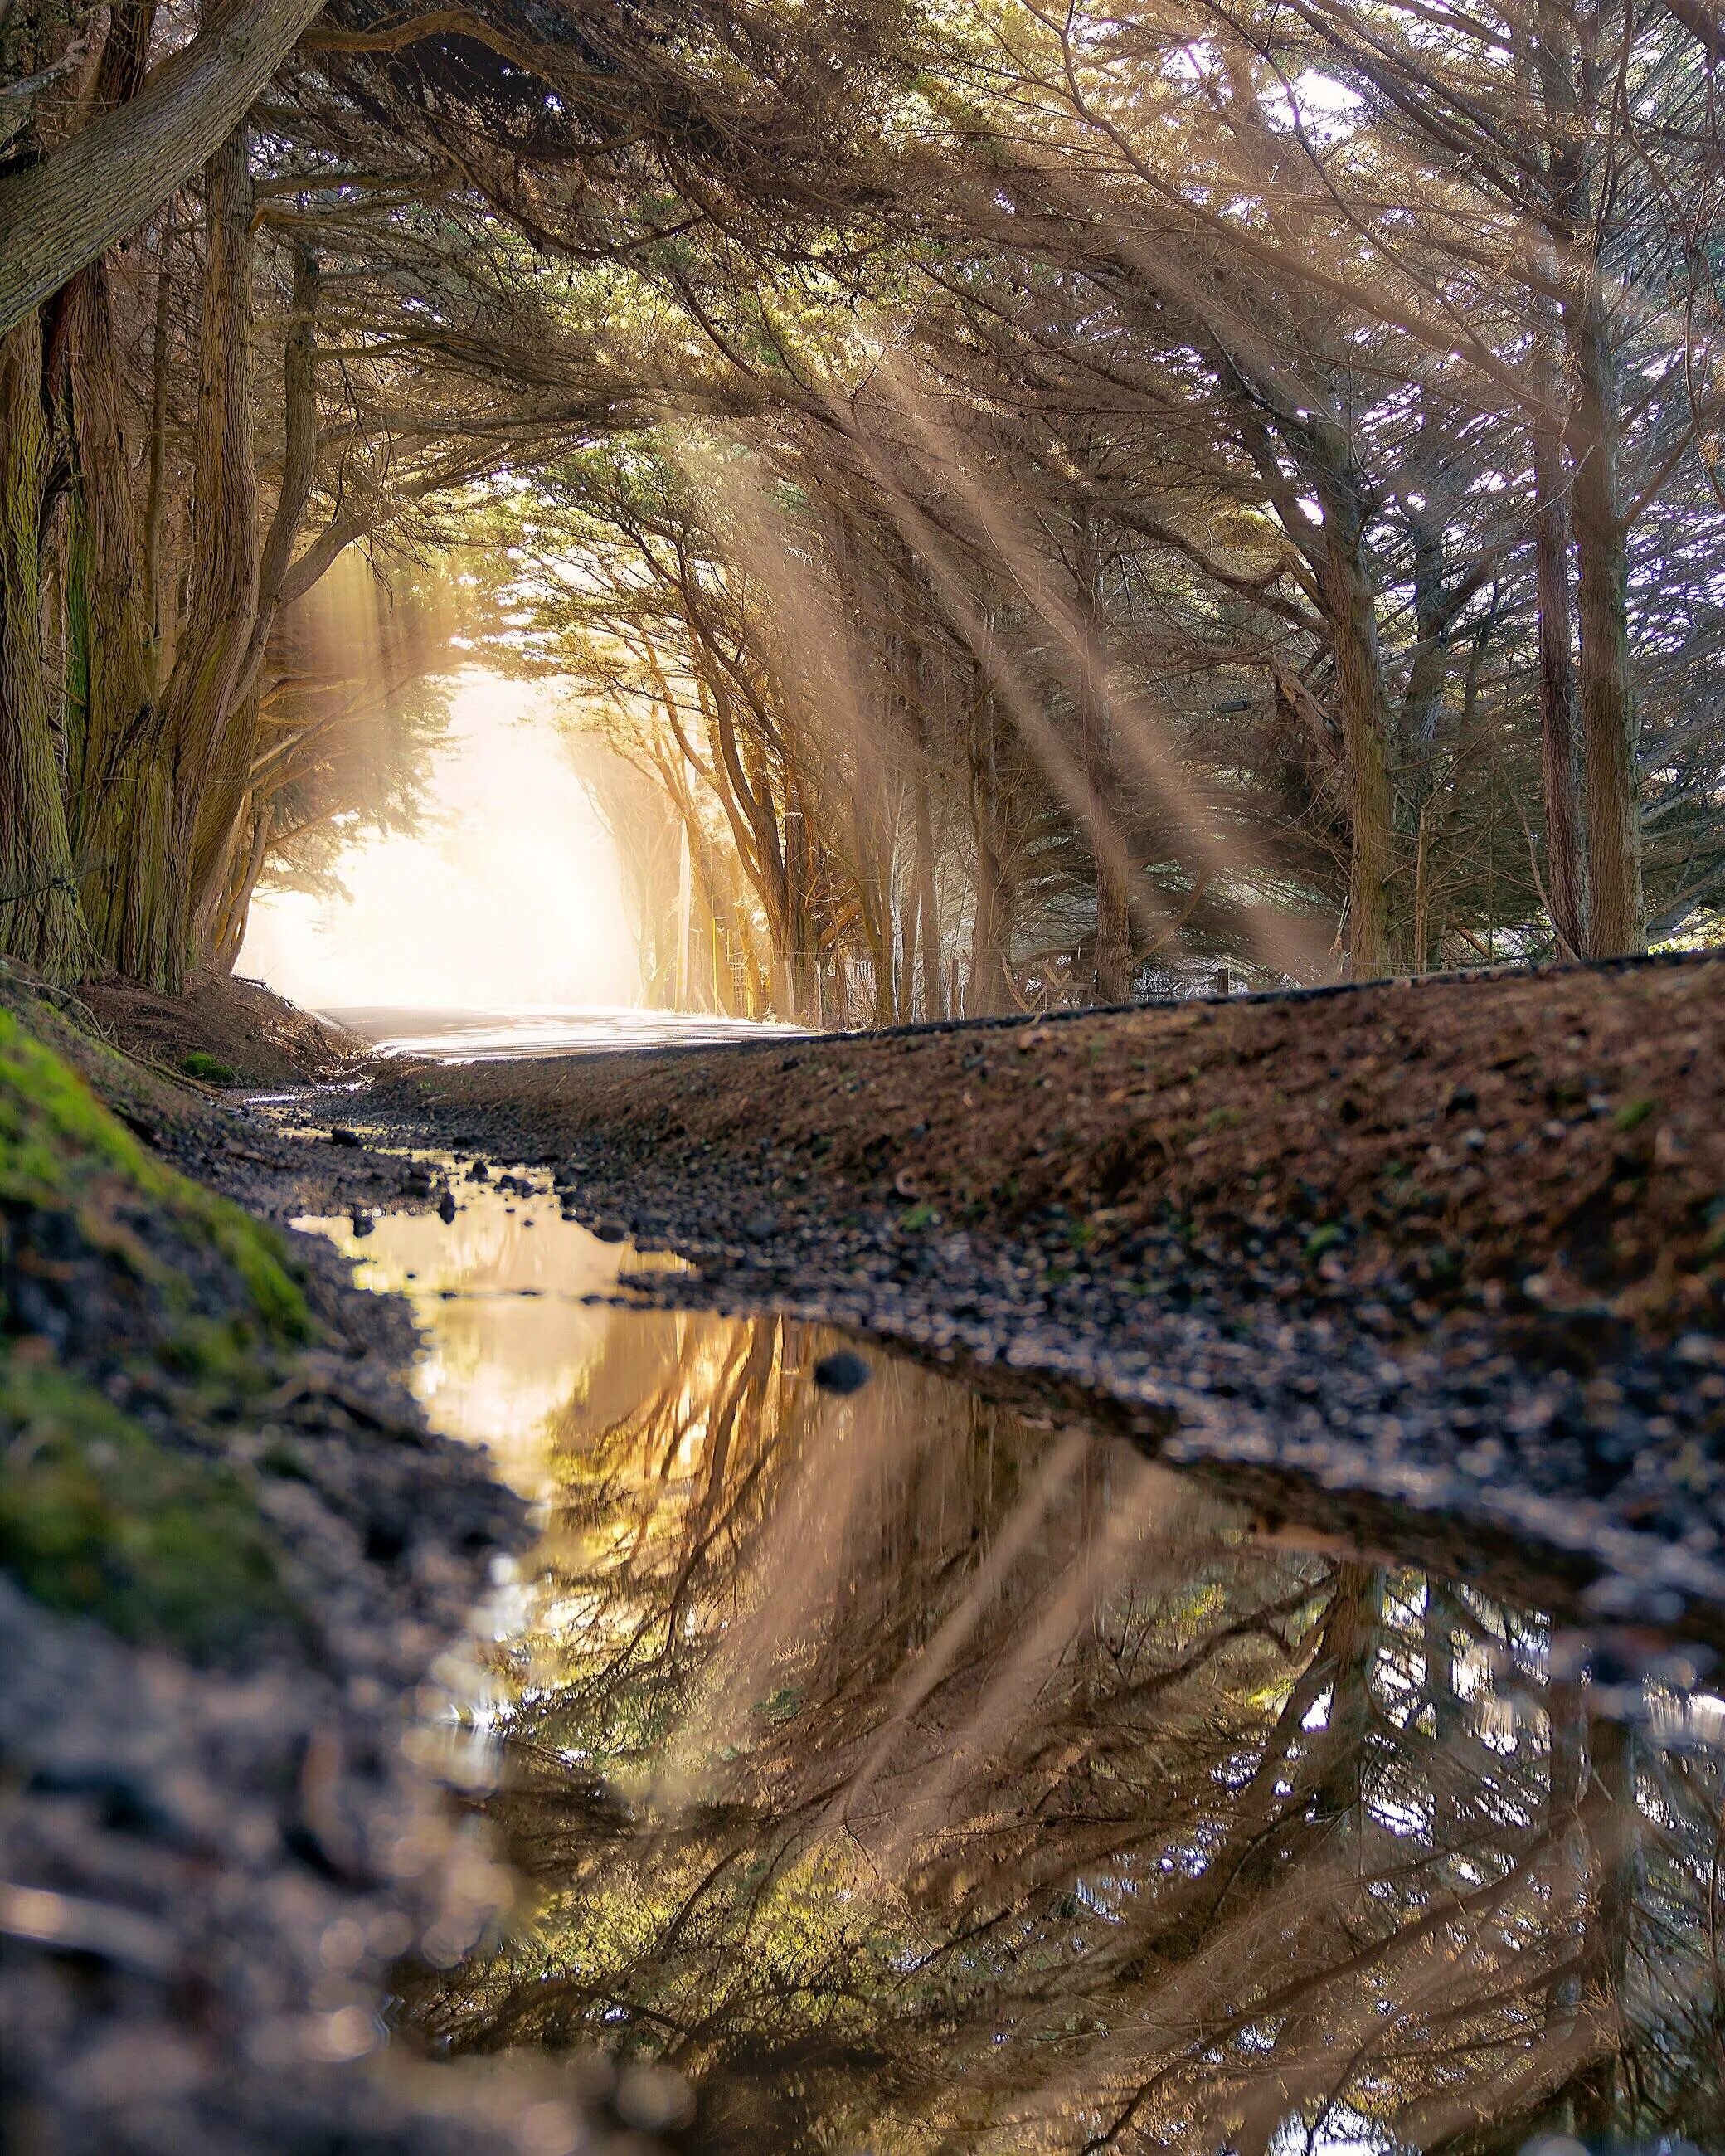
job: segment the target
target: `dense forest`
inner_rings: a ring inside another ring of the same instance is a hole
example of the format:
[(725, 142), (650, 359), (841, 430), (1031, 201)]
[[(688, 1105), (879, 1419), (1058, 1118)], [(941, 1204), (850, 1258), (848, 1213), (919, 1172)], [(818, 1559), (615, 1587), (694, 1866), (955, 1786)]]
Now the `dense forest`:
[(1135, 998), (1197, 981), (1319, 982), (1533, 957), (1605, 957), (1711, 931), (1725, 887), (1725, 759), (1722, 22), (1708, 0), (1124, 1), (591, 5), (591, 0), (0, 1), (0, 947), (54, 983), (112, 973), (173, 991), (198, 967), (233, 965), (254, 888), (314, 874), (343, 833), (410, 814), (447, 677), (472, 662), (568, 676), (580, 745), (637, 890), (646, 978), (658, 999), (848, 1024)]

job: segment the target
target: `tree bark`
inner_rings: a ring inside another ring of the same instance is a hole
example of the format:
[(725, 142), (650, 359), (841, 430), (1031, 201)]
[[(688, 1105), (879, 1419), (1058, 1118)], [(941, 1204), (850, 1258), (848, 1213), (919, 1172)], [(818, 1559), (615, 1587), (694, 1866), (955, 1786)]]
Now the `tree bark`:
[(125, 395), (114, 323), (108, 260), (105, 257), (79, 275), (69, 291), (69, 357), (70, 434), (75, 475), (70, 528), (75, 574), (71, 592), (72, 633), (84, 655), (82, 711), (74, 716), (68, 775), (68, 818), (94, 957), (132, 978), (152, 979), (159, 971), (159, 954), (131, 932), (149, 917), (145, 899), (168, 839), (167, 775), (163, 765), (150, 644), (150, 598), (129, 481), (131, 459), (125, 438)]
[(323, 0), (230, 0), (213, 11), (192, 43), (166, 60), (139, 94), (86, 126), (45, 162), (0, 178), (0, 335), (11, 329), (119, 239), (138, 228), (212, 154), (242, 120), (273, 73), (323, 5)]
[[(947, 1014), (930, 786), (931, 769), (928, 710), (924, 695), (924, 669), (919, 651), (907, 663), (907, 695), (913, 742), (911, 775), (915, 917), (919, 929), (923, 1018), (931, 1021), (944, 1019)], [(904, 1010), (908, 1018), (914, 1013), (914, 997), (908, 982)]]
[[(1078, 617), (1082, 638), (1077, 685), (1082, 761), (1087, 789), (1099, 822), (1108, 826), (1108, 804), (1118, 791), (1110, 748), (1111, 724), (1103, 648), (1104, 625), (1100, 588), (1101, 569), (1088, 513), (1079, 531), (1074, 565), (1078, 585)], [(1093, 994), (1098, 1004), (1116, 1005), (1129, 1002), (1134, 968), (1129, 895), (1122, 849), (1100, 842), (1092, 848), (1096, 885), (1096, 930), (1092, 978)]]
[(1628, 628), (1627, 522), (1621, 510), (1618, 479), (1618, 432), (1609, 335), (1596, 265), (1591, 265), (1583, 289), (1565, 300), (1564, 313), (1574, 392), (1570, 435), (1579, 639), (1578, 682), (1588, 869), (1588, 956), (1607, 958), (1646, 949), (1646, 921), (1642, 874), (1640, 787), (1635, 751), (1637, 726)]
[(1349, 490), (1329, 487), (1323, 495), (1325, 521), (1321, 573), (1324, 599), (1333, 640), (1337, 705), (1348, 774), (1351, 829), (1348, 942), (1350, 978), (1359, 981), (1404, 971), (1404, 952), (1394, 924), (1392, 887), (1396, 863), (1394, 786), (1389, 757), (1389, 721), (1372, 590), (1362, 561), (1364, 520)]
[(193, 477), (194, 557), (187, 618), (160, 711), (172, 786), (172, 824), (168, 853), (143, 898), (136, 932), (158, 955), (152, 983), (172, 993), (182, 987), (191, 952), (193, 866), (201, 810), (257, 615), (258, 556), (251, 415), (252, 304), (249, 277), (251, 190), (246, 128), (242, 123), (210, 160), (205, 180), (206, 256), (200, 344), (200, 393)]
[(265, 649), (317, 470), (317, 431), (315, 326), (320, 284), (318, 265), (309, 249), (295, 250), (291, 316), (284, 347), (284, 455), (279, 490), (258, 571), (255, 618), (198, 819), (192, 896), (194, 928), (202, 941), (215, 932), (214, 911), (229, 883), (235, 842), (244, 819), (259, 733), (260, 678)]
[(84, 970), (85, 942), (55, 751), (43, 643), (39, 539), (49, 459), (48, 432), (42, 397), (42, 339), (39, 317), (32, 314), (0, 339), (0, 947), (58, 984), (75, 981)]
[(1548, 894), (1555, 932), (1572, 955), (1580, 956), (1589, 949), (1586, 858), (1580, 809), (1580, 760), (1577, 723), (1569, 561), (1569, 526), (1559, 443), (1547, 429), (1536, 424), (1532, 433), (1535, 501), (1533, 527), (1535, 552), (1542, 770), (1545, 812)]
[(172, 292), (169, 254), (171, 230), (164, 230), (158, 266), (152, 331), (151, 382), (147, 486), (143, 536), (148, 630), (152, 647), (160, 654), (165, 624), (165, 603), (171, 605), (171, 593), (165, 590), (162, 536), (166, 481), (169, 387), (169, 336)]
[(979, 666), (976, 703), (972, 721), (970, 802), (975, 863), (970, 972), (965, 999), (965, 1017), (1003, 1014), (1012, 1007), (1006, 975), (1012, 911), (1011, 884), (998, 840), (998, 732), (994, 697)]

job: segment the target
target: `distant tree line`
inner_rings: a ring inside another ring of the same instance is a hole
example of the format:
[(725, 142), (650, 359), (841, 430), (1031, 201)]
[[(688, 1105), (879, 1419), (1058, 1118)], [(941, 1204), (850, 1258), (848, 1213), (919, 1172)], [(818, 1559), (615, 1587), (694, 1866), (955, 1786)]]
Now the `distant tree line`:
[[(109, 968), (171, 988), (193, 963), (231, 961), (251, 891), (335, 817), (401, 811), (438, 677), (463, 653), (572, 674), (613, 757), (592, 763), (638, 894), (645, 966), (660, 997), (845, 1024), (1127, 998), (1186, 980), (1361, 978), (1519, 956), (1608, 957), (1709, 927), (1725, 888), (1719, 67), (1725, 37), (1692, 1), (1523, 0), (1475, 11), (1333, 3), (919, 6), (402, 8), (377, 0), (251, 0), (191, 22), (167, 6), (13, 0), (0, 33), (0, 941), (54, 978)], [(356, 668), (316, 593), (362, 556), (391, 654)]]

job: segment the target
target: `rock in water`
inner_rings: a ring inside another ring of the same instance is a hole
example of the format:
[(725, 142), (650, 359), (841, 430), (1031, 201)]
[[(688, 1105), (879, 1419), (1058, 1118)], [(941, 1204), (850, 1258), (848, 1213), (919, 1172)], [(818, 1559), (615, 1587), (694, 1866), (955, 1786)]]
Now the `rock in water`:
[(442, 1195), (437, 1209), (439, 1217), (447, 1224), (453, 1222), (457, 1213), (456, 1203), (451, 1193), (447, 1190)]
[(815, 1383), (822, 1390), (843, 1397), (857, 1393), (870, 1381), (873, 1374), (870, 1366), (862, 1356), (852, 1350), (842, 1349), (822, 1357), (814, 1365), (812, 1373)]
[(591, 1231), (596, 1239), (606, 1244), (617, 1244), (627, 1240), (628, 1230), (624, 1224), (613, 1219), (603, 1219), (595, 1224)]

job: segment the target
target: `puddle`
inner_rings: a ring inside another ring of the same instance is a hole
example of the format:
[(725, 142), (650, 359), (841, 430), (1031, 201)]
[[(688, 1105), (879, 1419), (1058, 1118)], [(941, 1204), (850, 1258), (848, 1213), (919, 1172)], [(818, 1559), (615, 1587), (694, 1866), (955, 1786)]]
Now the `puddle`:
[(430, 1335), (418, 1383), (439, 1426), (492, 1447), (506, 1474), (543, 1506), (544, 1535), (486, 1659), (502, 1771), (489, 1810), (528, 1889), (517, 1927), (498, 1951), (409, 1982), (406, 2016), (443, 2053), (601, 2044), (625, 2059), (669, 2123), (692, 2092), (687, 2146), (705, 2151), (1229, 2150), (1233, 2156), (1725, 2147), (1719, 1921), (1725, 1910), (1725, 1710), (1699, 1657), (1628, 1632), (1584, 1639), (1469, 1586), (1266, 1537), (1246, 1511), (1108, 1440), (1028, 1420), (935, 1373), (869, 1349), (870, 1383), (847, 1398), (820, 1389), (814, 1365), (841, 1343), (814, 1327), (591, 1304), (648, 1258), (488, 1194), (447, 1228), (433, 1216), (325, 1224), (376, 1285), (412, 1294)]
[[(407, 1296), (427, 1337), (412, 1380), (432, 1422), (444, 1433), (489, 1447), (504, 1478), (526, 1497), (547, 1496), (555, 1481), (546, 1435), (559, 1411), (587, 1398), (587, 1382), (617, 1356), (622, 1340), (633, 1341), (642, 1384), (679, 1352), (675, 1318), (617, 1308), (622, 1274), (682, 1268), (683, 1261), (667, 1253), (638, 1251), (627, 1240), (607, 1244), (577, 1222), (562, 1219), (556, 1201), (544, 1194), (528, 1198), (458, 1183), (460, 1209), (447, 1226), (435, 1213), (383, 1214), (361, 1235), (347, 1215), (300, 1219), (294, 1226), (322, 1234), (356, 1261), (357, 1281), (368, 1289)], [(627, 1394), (635, 1380), (619, 1370), (607, 1382)]]

